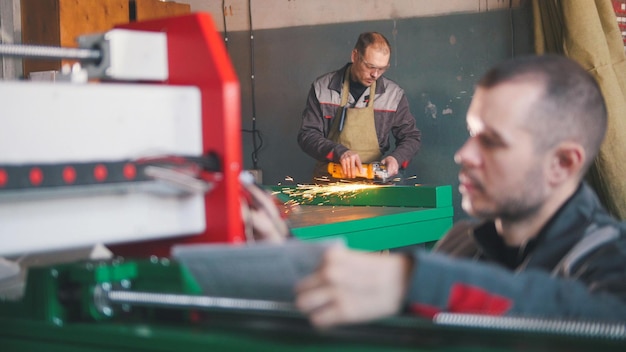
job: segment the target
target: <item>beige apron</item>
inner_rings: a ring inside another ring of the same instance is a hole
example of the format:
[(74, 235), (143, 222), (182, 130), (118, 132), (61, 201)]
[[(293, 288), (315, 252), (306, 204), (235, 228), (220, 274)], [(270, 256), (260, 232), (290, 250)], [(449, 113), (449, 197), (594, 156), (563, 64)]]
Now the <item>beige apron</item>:
[[(375, 80), (369, 89), (370, 97), (367, 107), (363, 108), (347, 108), (349, 94), (350, 74), (349, 76), (350, 69), (348, 68), (345, 74), (341, 96), (341, 105), (337, 112), (330, 129), (329, 135), (329, 139), (345, 146), (352, 151), (358, 154), (362, 163), (369, 163), (380, 160), (381, 156), (375, 125), (374, 112), (374, 101), (376, 84)], [(328, 162), (318, 162), (314, 171), (314, 178), (324, 176), (330, 177), (327, 168)], [(343, 122), (341, 116), (344, 108), (346, 111)], [(343, 125), (340, 132), (340, 125), (343, 123)]]

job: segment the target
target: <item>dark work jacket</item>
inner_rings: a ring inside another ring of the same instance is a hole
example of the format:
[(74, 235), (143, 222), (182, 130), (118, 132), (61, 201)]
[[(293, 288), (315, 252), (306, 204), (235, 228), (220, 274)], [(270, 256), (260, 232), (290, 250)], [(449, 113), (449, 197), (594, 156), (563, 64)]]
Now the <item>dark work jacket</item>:
[(406, 302), (413, 312), (431, 316), (439, 312), (449, 312), (554, 318), (625, 321), (626, 317), (626, 226), (613, 218), (604, 210), (591, 188), (583, 183), (579, 188), (526, 247), (518, 250), (507, 248), (491, 221), (482, 223), (467, 221), (459, 222), (440, 240), (432, 253), (416, 252), (413, 277)]

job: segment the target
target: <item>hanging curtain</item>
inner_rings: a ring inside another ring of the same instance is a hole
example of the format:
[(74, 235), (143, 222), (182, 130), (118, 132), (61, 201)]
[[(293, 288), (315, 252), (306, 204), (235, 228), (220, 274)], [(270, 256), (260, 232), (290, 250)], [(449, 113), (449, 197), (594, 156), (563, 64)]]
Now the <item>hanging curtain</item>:
[(587, 177), (609, 211), (621, 219), (626, 219), (626, 58), (623, 41), (617, 22), (611, 0), (533, 0), (533, 10), (536, 54), (553, 53), (565, 55), (576, 61), (596, 77), (601, 87), (608, 109), (609, 121), (607, 135), (599, 153)]

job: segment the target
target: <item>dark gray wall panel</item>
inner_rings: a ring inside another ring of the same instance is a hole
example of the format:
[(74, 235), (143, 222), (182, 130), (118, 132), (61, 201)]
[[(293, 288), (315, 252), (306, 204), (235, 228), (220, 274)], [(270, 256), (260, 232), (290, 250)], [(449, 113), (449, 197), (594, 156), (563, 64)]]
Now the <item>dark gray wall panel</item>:
[[(406, 176), (416, 176), (415, 183), (452, 184), (454, 188), (455, 219), (463, 217), (460, 207), (460, 197), (456, 191), (458, 167), (454, 164), (453, 155), (466, 139), (465, 116), (476, 80), (492, 65), (508, 57), (532, 52), (532, 18), (529, 5), (512, 11), (506, 10), (485, 13), (314, 26), (254, 31), (254, 94), (256, 109), (256, 125), (264, 142), (258, 153), (258, 166), (263, 172), (264, 184), (286, 184), (285, 177), (290, 176), (298, 183), (308, 183), (314, 162), (297, 145), (296, 138), (307, 93), (311, 83), (319, 75), (338, 68), (350, 59), (350, 52), (359, 33), (365, 31), (379, 31), (389, 38), (393, 48), (391, 66), (386, 75), (400, 84), (405, 90), (418, 126), (423, 132), (423, 147), (406, 171)], [(229, 34), (228, 49), (240, 79), (242, 90), (242, 127), (247, 130), (252, 129), (252, 97), (250, 32), (234, 32)], [(252, 138), (250, 133), (242, 132), (244, 168), (252, 168)]]

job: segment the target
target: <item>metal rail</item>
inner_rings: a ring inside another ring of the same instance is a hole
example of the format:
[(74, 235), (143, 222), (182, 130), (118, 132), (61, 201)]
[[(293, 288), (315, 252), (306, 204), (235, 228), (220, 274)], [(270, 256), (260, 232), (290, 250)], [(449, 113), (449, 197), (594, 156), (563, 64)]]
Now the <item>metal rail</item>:
[(102, 57), (101, 50), (93, 49), (70, 48), (47, 46), (30, 45), (18, 44), (0, 44), (0, 56), (41, 59), (49, 59), (54, 60), (59, 59), (66, 59), (82, 61), (99, 61)]
[(434, 317), (434, 322), (439, 325), (453, 326), (469, 328), (477, 328), (504, 331), (557, 334), (570, 336), (592, 338), (615, 340), (626, 340), (626, 324), (603, 322), (554, 319), (531, 318), (525, 317), (504, 317), (469, 314), (445, 313), (439, 313)]
[(142, 306), (170, 308), (201, 309), (249, 310), (293, 313), (297, 311), (292, 303), (262, 300), (201, 296), (178, 294), (143, 292), (115, 290), (101, 292), (105, 298), (110, 303), (119, 305)]

